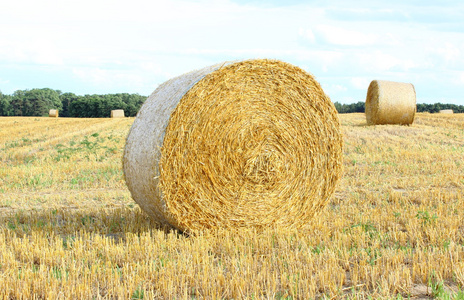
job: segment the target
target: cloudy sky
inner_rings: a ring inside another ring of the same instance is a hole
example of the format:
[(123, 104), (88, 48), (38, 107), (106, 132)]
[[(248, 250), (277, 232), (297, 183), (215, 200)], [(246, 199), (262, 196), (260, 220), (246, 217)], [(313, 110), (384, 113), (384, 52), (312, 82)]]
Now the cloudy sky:
[(125, 92), (149, 95), (160, 83), (183, 73), (227, 60), (254, 58), (270, 58), (282, 60), (298, 66), (313, 74), (333, 101), (350, 103), (364, 100), (370, 80), (377, 79), (414, 83), (418, 103), (451, 103), (464, 105), (464, 0), (429, 1), (425, 0), (313, 1), (283, 0), (264, 1), (220, 0), (216, 1), (146, 0), (0, 0), (0, 92), (11, 95), (15, 90), (47, 87), (81, 95)]

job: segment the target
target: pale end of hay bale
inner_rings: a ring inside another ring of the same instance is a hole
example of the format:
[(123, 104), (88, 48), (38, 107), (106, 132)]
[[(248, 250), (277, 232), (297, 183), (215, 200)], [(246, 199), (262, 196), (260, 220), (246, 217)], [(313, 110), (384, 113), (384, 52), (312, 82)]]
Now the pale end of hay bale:
[(338, 115), (332, 102), (312, 75), (297, 67), (277, 60), (246, 60), (246, 61), (222, 63), (176, 77), (162, 84), (151, 94), (138, 113), (127, 138), (123, 160), (123, 168), (126, 182), (133, 198), (147, 214), (159, 223), (190, 231), (206, 229), (252, 227), (301, 228), (325, 206), (333, 192), (342, 170), (342, 139)]
[(451, 109), (442, 109), (444, 110), (439, 110), (439, 113), (442, 114), (452, 114), (455, 112)]
[(365, 109), (366, 120), (368, 125), (394, 124), (409, 125), (413, 123), (416, 111), (416, 93), (413, 85), (409, 83), (404, 83), (380, 80), (373, 80), (369, 85), (366, 98)]
[(124, 110), (120, 109), (118, 110), (112, 110), (111, 113), (111, 118), (123, 118), (125, 117), (124, 112)]
[(59, 115), (59, 111), (55, 109), (50, 109), (49, 112), (49, 117), (53, 117), (57, 118)]

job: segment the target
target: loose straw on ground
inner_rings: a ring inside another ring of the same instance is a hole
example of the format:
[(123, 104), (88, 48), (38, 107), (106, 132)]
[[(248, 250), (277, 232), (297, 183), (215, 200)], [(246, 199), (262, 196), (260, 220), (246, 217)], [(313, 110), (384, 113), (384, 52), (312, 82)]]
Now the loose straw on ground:
[(111, 110), (111, 118), (123, 118), (125, 117), (124, 112), (125, 111), (121, 109), (119, 110)]
[(168, 224), (184, 231), (218, 228), (262, 227), (299, 228), (305, 225), (328, 201), (341, 174), (342, 162), (342, 140), (338, 116), (334, 106), (313, 76), (295, 66), (276, 60), (250, 60), (218, 64), (177, 77), (160, 85), (145, 102), (135, 120), (128, 136), (123, 159), (125, 179), (134, 199), (148, 215), (162, 224)]
[(57, 118), (59, 115), (59, 111), (55, 109), (50, 109), (49, 112), (49, 117), (53, 117)]
[(369, 125), (395, 124), (408, 125), (413, 123), (416, 110), (416, 93), (413, 85), (409, 83), (404, 83), (380, 80), (373, 80), (370, 84), (368, 89), (365, 106), (365, 111), (367, 123)]

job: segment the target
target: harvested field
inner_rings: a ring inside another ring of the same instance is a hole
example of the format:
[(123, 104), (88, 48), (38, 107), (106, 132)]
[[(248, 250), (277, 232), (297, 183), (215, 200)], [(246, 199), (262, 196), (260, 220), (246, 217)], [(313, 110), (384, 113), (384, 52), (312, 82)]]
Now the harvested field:
[(411, 126), (387, 125), (367, 126), (364, 114), (340, 115), (344, 141), (344, 173), (328, 205), (305, 227), (299, 230), (244, 230), (236, 234), (219, 230), (196, 236), (187, 236), (152, 222), (132, 199), (124, 181), (121, 162), (126, 137), (134, 118), (108, 119), (36, 118), (4, 117), (0, 122), (0, 298), (42, 298), (65, 299), (69, 298), (176, 299), (233, 299), (387, 298), (427, 298), (464, 295), (464, 115), (429, 114), (417, 113)]

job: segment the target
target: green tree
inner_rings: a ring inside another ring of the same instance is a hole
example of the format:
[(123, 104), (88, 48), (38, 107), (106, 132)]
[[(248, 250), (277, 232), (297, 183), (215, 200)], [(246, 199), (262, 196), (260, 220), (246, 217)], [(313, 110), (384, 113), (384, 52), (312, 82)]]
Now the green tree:
[(338, 113), (341, 113), (342, 107), (342, 106), (339, 102), (335, 102), (334, 105)]
[(464, 113), (464, 105), (449, 104), (435, 103), (433, 104), (417, 104), (417, 112), (423, 112), (436, 113), (440, 111), (438, 110), (445, 109), (452, 109), (454, 113)]
[(84, 111), (86, 106), (85, 99), (84, 97), (79, 97), (81, 98), (76, 99), (69, 103), (68, 109), (68, 113), (70, 117), (85, 117), (83, 114)]
[(9, 116), (13, 115), (11, 104), (11, 98), (13, 97), (3, 94), (0, 90), (0, 116)]
[(78, 96), (73, 93), (64, 93), (60, 95), (60, 100), (62, 104), (62, 108), (60, 112), (60, 117), (69, 117), (71, 116), (69, 110), (69, 109), (71, 102), (78, 100), (80, 97), (81, 96)]
[(111, 110), (118, 109), (123, 109), (125, 112), (125, 116), (135, 116), (147, 97), (136, 94), (118, 93), (120, 94), (92, 95), (86, 95), (82, 97), (77, 97), (77, 99), (73, 100), (69, 103), (69, 116), (76, 117), (88, 117), (92, 118), (96, 117), (101, 118), (106, 117), (110, 117)]
[(23, 90), (17, 90), (13, 95), (11, 103), (13, 110), (13, 114), (17, 116), (43, 116), (47, 115), (50, 109), (56, 109), (60, 110), (62, 106), (59, 96), (61, 92), (47, 88), (41, 89)]
[(93, 118), (110, 117), (111, 110), (118, 109), (123, 109), (126, 116), (135, 116), (147, 97), (136, 94), (123, 93), (99, 95), (95, 94), (91, 95), (78, 96), (73, 93), (61, 93), (61, 91), (46, 88), (44, 89), (20, 90), (15, 91), (13, 95), (6, 97), (7, 101), (5, 101), (5, 95), (0, 98), (0, 113), (5, 115), (4, 110), (8, 110), (8, 115), (23, 116), (42, 116), (47, 115), (50, 109), (59, 109), (61, 117), (80, 117)]
[(433, 105), (430, 112), (432, 113), (436, 113), (440, 111), (438, 110), (440, 110), (442, 105), (440, 104), (442, 103), (437, 103), (433, 104)]
[(365, 103), (361, 101), (358, 101), (360, 102), (349, 104), (341, 104), (337, 102), (334, 103), (335, 107), (339, 113), (361, 113), (365, 112)]
[(147, 98), (146, 96), (142, 96), (138, 94), (121, 94), (123, 101), (126, 105), (124, 109), (125, 111), (125, 115), (127, 116), (134, 117), (137, 113), (143, 103), (144, 103)]
[(14, 116), (23, 116), (23, 110), (25, 94), (25, 91), (19, 90), (18, 90), (13, 93), (11, 103), (10, 101), (12, 111)]
[(73, 101), (69, 105), (69, 115), (72, 117), (77, 117), (92, 118), (99, 117), (99, 112), (103, 104), (99, 95), (86, 95)]

